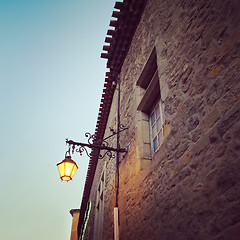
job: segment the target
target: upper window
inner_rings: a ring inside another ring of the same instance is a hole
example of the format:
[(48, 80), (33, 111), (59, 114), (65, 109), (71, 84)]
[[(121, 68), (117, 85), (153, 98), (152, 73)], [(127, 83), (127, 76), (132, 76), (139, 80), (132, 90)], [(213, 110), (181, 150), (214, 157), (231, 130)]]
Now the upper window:
[[(142, 140), (144, 144), (146, 150), (146, 144), (149, 144), (149, 154), (145, 151), (140, 158), (145, 159), (147, 155), (150, 157), (156, 152), (163, 142), (163, 132), (164, 122), (163, 105), (161, 99), (160, 88), (157, 63), (156, 51), (154, 48), (136, 84), (140, 87), (139, 95), (140, 93), (140, 100), (137, 109), (143, 113), (145, 117), (144, 118), (137, 120), (141, 123), (138, 129), (142, 129), (144, 133), (149, 135), (147, 143), (147, 138), (144, 136), (142, 136)], [(148, 119), (148, 125), (145, 124), (146, 119)], [(142, 141), (139, 139), (139, 143)]]

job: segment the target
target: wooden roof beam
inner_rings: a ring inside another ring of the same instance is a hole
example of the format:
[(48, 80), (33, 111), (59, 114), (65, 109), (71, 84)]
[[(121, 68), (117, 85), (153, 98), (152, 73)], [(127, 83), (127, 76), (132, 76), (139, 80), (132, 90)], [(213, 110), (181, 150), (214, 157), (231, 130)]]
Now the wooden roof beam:
[(109, 26), (114, 27), (116, 27), (118, 25), (118, 21), (116, 20), (111, 20)]
[(109, 58), (109, 54), (107, 53), (101, 53), (101, 58), (108, 59)]
[(114, 8), (117, 9), (121, 10), (124, 6), (123, 2), (116, 2)]
[(117, 18), (119, 19), (121, 15), (122, 15), (120, 11), (113, 11), (112, 16), (112, 17)]
[(109, 29), (107, 32), (107, 35), (114, 36), (116, 34), (116, 30)]
[(111, 46), (109, 45), (104, 45), (103, 48), (104, 51), (108, 51), (108, 53), (111, 49)]
[(111, 43), (113, 39), (110, 37), (106, 37), (105, 40), (106, 43)]

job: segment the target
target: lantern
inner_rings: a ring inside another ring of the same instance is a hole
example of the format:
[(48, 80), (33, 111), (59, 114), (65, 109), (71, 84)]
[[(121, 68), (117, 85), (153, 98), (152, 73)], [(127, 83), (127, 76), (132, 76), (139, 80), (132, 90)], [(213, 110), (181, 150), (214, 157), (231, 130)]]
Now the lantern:
[(65, 156), (65, 158), (62, 162), (57, 164), (57, 165), (59, 171), (60, 177), (62, 181), (67, 181), (72, 180), (73, 177), (78, 168), (77, 164), (71, 159), (71, 156)]

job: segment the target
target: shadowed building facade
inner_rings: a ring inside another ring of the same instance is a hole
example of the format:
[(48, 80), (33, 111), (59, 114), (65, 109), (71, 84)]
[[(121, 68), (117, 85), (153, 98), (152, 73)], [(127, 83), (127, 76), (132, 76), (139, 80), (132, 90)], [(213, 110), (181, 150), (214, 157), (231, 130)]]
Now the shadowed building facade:
[[(119, 187), (116, 188), (116, 160), (106, 157), (99, 159), (99, 150), (92, 151), (80, 212), (79, 233), (84, 240), (114, 239), (114, 208), (116, 204), (116, 189), (118, 193), (119, 224), (119, 239), (124, 240), (193, 240), (238, 240), (240, 235), (240, 89), (240, 13), (240, 2), (235, 0), (210, 1), (204, 0), (195, 1), (189, 0), (180, 1), (170, 0), (126, 0), (122, 2), (116, 2), (115, 8), (105, 42), (103, 57), (107, 59), (107, 71), (95, 134), (97, 139), (102, 139), (112, 134), (110, 128), (116, 131), (117, 111), (119, 106), (121, 124), (128, 128), (120, 133), (120, 146), (129, 150), (126, 154), (119, 153)], [(115, 136), (108, 140), (111, 147), (117, 147), (117, 140)], [(118, 90), (120, 86), (120, 104), (118, 104)]]

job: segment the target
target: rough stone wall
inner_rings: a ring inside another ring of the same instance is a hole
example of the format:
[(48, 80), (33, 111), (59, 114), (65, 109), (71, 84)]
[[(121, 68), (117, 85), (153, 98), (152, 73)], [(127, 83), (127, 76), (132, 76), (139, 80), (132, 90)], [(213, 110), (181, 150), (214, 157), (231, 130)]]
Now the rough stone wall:
[[(147, 4), (136, 32), (120, 75), (122, 96), (121, 101), (121, 120), (123, 124), (128, 125), (129, 129), (121, 134), (121, 147), (129, 147), (128, 155), (121, 157), (120, 170), (120, 189), (119, 200), (120, 222), (120, 240), (127, 240), (168, 240), (240, 240), (240, 105), (240, 0), (184, 0), (180, 1), (168, 0), (148, 0)], [(165, 107), (164, 112), (166, 120), (170, 127), (170, 132), (159, 149), (154, 155), (150, 165), (139, 171), (137, 167), (138, 161), (136, 151), (137, 146), (136, 135), (137, 110), (135, 95), (136, 83), (151, 52), (154, 47), (156, 48), (161, 95)], [(103, 239), (113, 239), (113, 209), (115, 200), (114, 185), (114, 161), (108, 161), (106, 169), (107, 173)], [(113, 126), (116, 115), (116, 95), (109, 119), (109, 126)], [(94, 186), (90, 197), (94, 200)], [(94, 183), (98, 181), (96, 176)]]

